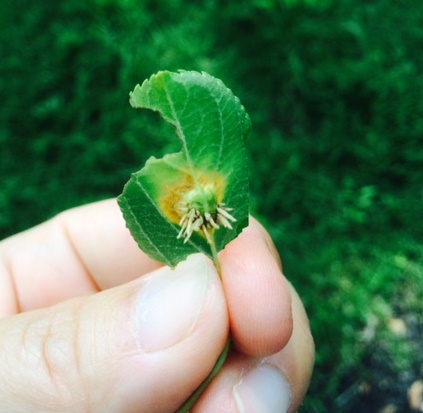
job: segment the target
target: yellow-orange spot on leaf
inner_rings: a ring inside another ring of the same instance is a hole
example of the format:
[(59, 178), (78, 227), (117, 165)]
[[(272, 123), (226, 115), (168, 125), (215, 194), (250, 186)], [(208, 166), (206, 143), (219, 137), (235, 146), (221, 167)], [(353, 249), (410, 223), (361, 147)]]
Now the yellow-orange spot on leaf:
[(194, 188), (194, 181), (190, 175), (183, 175), (182, 179), (175, 184), (166, 186), (164, 194), (160, 200), (160, 207), (165, 216), (172, 222), (178, 224), (182, 216), (178, 208), (183, 198), (184, 194), (188, 192)]
[(196, 174), (196, 183), (191, 175), (184, 174), (179, 181), (165, 186), (163, 193), (159, 202), (160, 207), (165, 216), (173, 223), (178, 224), (185, 212), (181, 210), (181, 205), (185, 204), (185, 197), (193, 190), (198, 187), (206, 188), (210, 189), (211, 188), (215, 191), (217, 204), (221, 203), (223, 199), (226, 180), (221, 175), (216, 172), (203, 172)]

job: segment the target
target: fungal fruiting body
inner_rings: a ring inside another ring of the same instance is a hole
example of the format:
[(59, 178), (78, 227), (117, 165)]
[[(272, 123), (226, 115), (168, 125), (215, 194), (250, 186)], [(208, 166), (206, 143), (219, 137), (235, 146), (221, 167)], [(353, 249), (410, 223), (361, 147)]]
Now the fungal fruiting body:
[(181, 216), (179, 224), (181, 228), (178, 234), (177, 239), (184, 238), (184, 243), (188, 242), (192, 234), (196, 231), (202, 233), (210, 245), (212, 242), (212, 236), (213, 232), (222, 226), (229, 229), (233, 229), (231, 224), (237, 220), (229, 213), (234, 209), (226, 207), (224, 203), (218, 203), (215, 188), (211, 186), (202, 186), (195, 188), (188, 192), (178, 204), (178, 210)]

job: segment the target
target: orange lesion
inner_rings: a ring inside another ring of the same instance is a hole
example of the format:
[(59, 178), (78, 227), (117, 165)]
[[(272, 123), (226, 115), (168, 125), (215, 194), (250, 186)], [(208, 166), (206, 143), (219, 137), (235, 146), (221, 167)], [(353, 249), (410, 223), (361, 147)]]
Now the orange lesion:
[(160, 207), (165, 216), (172, 222), (178, 224), (182, 216), (182, 215), (179, 211), (178, 206), (182, 200), (184, 195), (185, 194), (194, 188), (194, 181), (191, 175), (185, 174), (180, 181), (174, 184), (165, 186), (164, 194), (159, 201)]
[(190, 174), (183, 174), (181, 178), (178, 182), (167, 185), (165, 187), (159, 203), (161, 209), (164, 214), (172, 223), (179, 224), (184, 213), (184, 212), (180, 210), (180, 205), (184, 203), (184, 197), (191, 191), (200, 185), (204, 188), (213, 188), (216, 194), (216, 199), (218, 204), (222, 203), (224, 194), (225, 184), (225, 180), (221, 175), (216, 172), (201, 172), (196, 175), (196, 182)]

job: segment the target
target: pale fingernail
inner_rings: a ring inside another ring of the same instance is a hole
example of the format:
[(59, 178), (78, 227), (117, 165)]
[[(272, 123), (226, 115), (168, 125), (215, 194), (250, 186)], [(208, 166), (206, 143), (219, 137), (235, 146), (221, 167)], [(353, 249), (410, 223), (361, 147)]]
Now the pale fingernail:
[(146, 280), (137, 299), (139, 344), (145, 352), (152, 352), (161, 350), (171, 347), (186, 338), (195, 327), (204, 304), (211, 275), (215, 269), (203, 255), (196, 254), (179, 264), (174, 270), (163, 268)]
[(246, 374), (239, 383), (235, 386), (233, 391), (239, 413), (283, 413), (287, 412), (290, 406), (291, 396), (291, 392), (290, 387), (283, 374), (276, 367), (266, 364), (262, 364)]

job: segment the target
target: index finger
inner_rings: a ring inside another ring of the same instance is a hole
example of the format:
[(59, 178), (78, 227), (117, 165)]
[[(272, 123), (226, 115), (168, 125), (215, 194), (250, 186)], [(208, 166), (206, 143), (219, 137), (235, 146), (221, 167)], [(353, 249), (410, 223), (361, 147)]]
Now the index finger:
[(140, 250), (125, 227), (125, 223), (115, 200), (111, 199), (68, 210), (48, 221), (0, 242), (0, 317), (10, 316), (19, 312), (50, 306), (67, 299), (90, 294), (128, 282), (161, 266), (150, 258)]
[(265, 229), (255, 220), (251, 217), (249, 226), (243, 231), (237, 239), (230, 243), (220, 255), (222, 270), (222, 279), (227, 302), (232, 335), (237, 348), (246, 354), (254, 357), (265, 356), (276, 353), (286, 345), (291, 337), (293, 326), (291, 307), (291, 296), (289, 286), (281, 271), (281, 265), (278, 253)]

